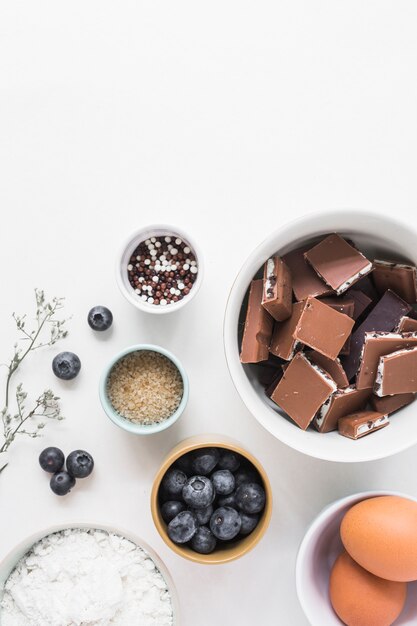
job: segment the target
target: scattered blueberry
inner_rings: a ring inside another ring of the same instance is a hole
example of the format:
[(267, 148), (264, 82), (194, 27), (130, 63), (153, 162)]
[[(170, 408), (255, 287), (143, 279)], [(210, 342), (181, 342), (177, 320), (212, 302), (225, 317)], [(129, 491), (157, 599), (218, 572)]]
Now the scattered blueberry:
[(199, 525), (204, 525), (208, 523), (213, 513), (213, 505), (210, 504), (210, 505), (205, 508), (195, 509), (193, 511), (194, 514)]
[(62, 352), (55, 356), (52, 362), (52, 368), (55, 375), (59, 378), (65, 380), (70, 380), (74, 378), (79, 374), (81, 367), (81, 363), (79, 357), (75, 354), (71, 352)]
[(241, 519), (239, 513), (234, 509), (230, 507), (220, 507), (214, 512), (210, 520), (210, 529), (215, 537), (221, 540), (230, 540), (238, 535), (241, 527)]
[(251, 482), (259, 482), (260, 478), (259, 475), (255, 469), (250, 467), (249, 468), (245, 467), (241, 467), (234, 473), (236, 488), (238, 488), (241, 484)]
[(94, 461), (92, 456), (88, 452), (81, 450), (75, 450), (69, 454), (66, 461), (66, 465), (68, 473), (75, 478), (84, 478), (88, 476), (92, 473), (94, 466)]
[(113, 320), (113, 316), (111, 311), (107, 307), (101, 306), (95, 306), (89, 311), (87, 320), (89, 325), (93, 330), (98, 331), (104, 331), (108, 329), (112, 324)]
[(232, 493), (235, 487), (235, 479), (231, 471), (227, 470), (217, 470), (212, 474), (211, 478), (214, 487), (217, 494), (222, 495), (228, 495)]
[(239, 509), (246, 513), (251, 514), (258, 513), (265, 507), (265, 492), (262, 486), (256, 483), (243, 483), (236, 491), (236, 503)]
[(175, 499), (175, 497), (181, 496), (183, 488), (187, 481), (187, 477), (185, 473), (178, 469), (173, 468), (168, 470), (164, 476), (161, 483), (162, 488), (171, 496), (171, 499)]
[(182, 496), (187, 505), (193, 508), (204, 508), (210, 505), (213, 501), (215, 497), (215, 491), (212, 482), (205, 476), (193, 476), (186, 482), (182, 491)]
[(240, 459), (238, 454), (230, 450), (223, 449), (220, 453), (220, 457), (218, 463), (218, 469), (226, 470), (230, 470), (231, 472), (235, 472), (239, 468), (240, 464)]
[(217, 465), (220, 455), (218, 448), (204, 448), (196, 451), (193, 456), (192, 465), (192, 469), (194, 474), (201, 475), (207, 475), (211, 473)]
[(75, 478), (65, 471), (60, 471), (52, 475), (50, 482), (50, 488), (56, 495), (63, 496), (69, 493), (72, 488), (75, 484)]
[(164, 503), (161, 507), (161, 515), (164, 521), (168, 524), (173, 519), (181, 512), (185, 510), (185, 503), (178, 501), (172, 501), (172, 500)]
[(241, 525), (240, 534), (245, 536), (251, 533), (257, 525), (259, 521), (259, 515), (255, 514), (252, 515), (244, 513), (242, 510), (240, 514), (242, 524)]
[(228, 495), (219, 497), (217, 500), (217, 504), (221, 507), (228, 507), (237, 508), (235, 498), (235, 492), (232, 493)]
[(39, 457), (39, 463), (43, 470), (52, 473), (56, 473), (62, 469), (64, 465), (65, 459), (64, 453), (59, 448), (55, 447), (48, 447), (42, 451)]
[(204, 554), (208, 554), (212, 552), (215, 548), (217, 543), (216, 539), (208, 527), (204, 526), (200, 526), (191, 540), (191, 545), (192, 549), (199, 553)]
[(198, 528), (195, 516), (189, 511), (182, 511), (174, 518), (169, 523), (167, 529), (168, 535), (174, 543), (182, 544), (191, 540)]

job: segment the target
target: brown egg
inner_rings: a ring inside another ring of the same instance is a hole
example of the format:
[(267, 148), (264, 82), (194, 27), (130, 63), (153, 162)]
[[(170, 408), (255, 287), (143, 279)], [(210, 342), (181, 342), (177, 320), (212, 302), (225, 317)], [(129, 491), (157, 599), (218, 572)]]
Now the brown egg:
[(345, 515), (341, 525), (341, 538), (345, 548), (352, 558), (363, 567), (377, 576), (395, 581), (411, 581), (417, 579), (417, 502), (397, 496), (381, 496), (364, 500), (353, 506)]
[(406, 597), (406, 583), (388, 581), (377, 577), (360, 567), (347, 553), (343, 552), (336, 561), (331, 572), (329, 585), (330, 599), (334, 610), (340, 619), (348, 626), (390, 626), (397, 618), (403, 609)]

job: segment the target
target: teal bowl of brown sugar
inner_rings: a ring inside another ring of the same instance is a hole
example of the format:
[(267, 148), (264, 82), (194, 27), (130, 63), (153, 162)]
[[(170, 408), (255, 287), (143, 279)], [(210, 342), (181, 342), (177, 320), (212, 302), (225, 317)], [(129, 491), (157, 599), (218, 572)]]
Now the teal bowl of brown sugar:
[(127, 348), (115, 355), (105, 369), (101, 377), (99, 388), (100, 401), (106, 414), (114, 424), (133, 434), (146, 435), (161, 432), (175, 423), (185, 409), (188, 400), (189, 390), (188, 377), (180, 361), (169, 351), (159, 346), (148, 344), (139, 344)]

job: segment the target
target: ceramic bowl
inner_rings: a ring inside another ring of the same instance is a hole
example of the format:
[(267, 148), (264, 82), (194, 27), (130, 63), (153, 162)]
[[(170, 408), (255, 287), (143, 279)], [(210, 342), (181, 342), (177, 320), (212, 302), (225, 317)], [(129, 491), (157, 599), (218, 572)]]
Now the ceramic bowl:
[(250, 412), (272, 435), (289, 446), (305, 454), (325, 460), (345, 462), (359, 462), (388, 457), (417, 443), (417, 423), (416, 416), (417, 406), (412, 404), (399, 411), (388, 427), (356, 441), (341, 436), (336, 432), (321, 434), (313, 429), (301, 430), (268, 399), (255, 376), (253, 366), (240, 364), (238, 331), (243, 325), (242, 304), (251, 281), (259, 272), (267, 258), (276, 253), (283, 254), (328, 233), (337, 232), (347, 237), (351, 237), (359, 247), (372, 258), (377, 257), (391, 259), (407, 260), (417, 263), (417, 234), (409, 223), (403, 224), (392, 218), (364, 212), (346, 210), (309, 215), (284, 225), (274, 232), (253, 251), (242, 267), (234, 283), (228, 300), (224, 322), (224, 342), (227, 361), (230, 373), (237, 390)]
[[(187, 405), (189, 393), (189, 385), (187, 373), (179, 360), (170, 352), (162, 347), (150, 344), (137, 344), (129, 347), (116, 354), (107, 365), (102, 374), (99, 385), (99, 395), (102, 406), (109, 419), (115, 424), (128, 432), (138, 435), (148, 435), (160, 432), (172, 426), (179, 418)], [(119, 414), (114, 408), (108, 396), (107, 389), (107, 384), (108, 378), (113, 367), (117, 362), (127, 355), (138, 351), (152, 351), (157, 352), (165, 356), (176, 366), (181, 375), (183, 383), (183, 395), (179, 405), (175, 412), (168, 418), (158, 423), (148, 425), (144, 425), (133, 422)]]
[[(154, 480), (151, 495), (151, 510), (153, 519), (157, 529), (162, 538), (169, 547), (179, 555), (194, 562), (208, 564), (220, 564), (234, 560), (242, 556), (252, 549), (264, 535), (269, 524), (272, 512), (272, 492), (269, 480), (264, 469), (257, 459), (253, 456), (238, 443), (221, 435), (202, 435), (189, 438), (179, 443), (166, 457), (162, 463)], [(167, 527), (161, 516), (158, 499), (159, 487), (166, 472), (177, 459), (188, 452), (206, 447), (216, 447), (229, 449), (240, 454), (253, 464), (262, 478), (266, 494), (266, 504), (260, 520), (254, 531), (246, 537), (226, 547), (218, 549), (207, 555), (197, 553), (186, 546), (180, 546), (171, 541), (167, 533)]]
[[(201, 286), (204, 271), (202, 254), (200, 249), (190, 236), (181, 229), (176, 227), (164, 224), (158, 224), (144, 227), (131, 234), (122, 246), (117, 259), (116, 270), (116, 278), (119, 288), (126, 299), (138, 309), (145, 312), (160, 315), (177, 311), (183, 307), (195, 297)], [(181, 238), (190, 247), (194, 254), (197, 262), (198, 269), (197, 278), (188, 295), (187, 295), (177, 302), (166, 306), (154, 305), (143, 301), (135, 292), (129, 282), (127, 272), (127, 267), (131, 256), (136, 247), (143, 241), (151, 237), (167, 235)]]
[[(39, 531), (26, 538), (13, 548), (0, 563), (0, 599), (2, 594), (2, 590), (7, 579), (19, 560), (32, 548), (34, 544), (50, 534), (69, 529), (97, 529), (117, 534), (124, 537), (143, 549), (151, 558), (161, 573), (167, 585), (171, 598), (174, 617), (174, 625), (179, 626), (180, 622), (179, 605), (178, 595), (172, 578), (168, 570), (163, 562), (157, 554), (148, 544), (135, 534), (124, 530), (114, 528), (106, 525), (94, 523), (74, 523), (54, 525), (44, 530)], [(0, 624), (1, 622), (1, 608), (0, 610)]]
[[(296, 563), (296, 585), (298, 598), (306, 616), (312, 626), (342, 626), (343, 624), (334, 612), (330, 603), (328, 587), (330, 572), (335, 561), (342, 550), (342, 544), (339, 532), (341, 521), (347, 511), (355, 504), (363, 500), (377, 496), (394, 495), (417, 501), (414, 497), (401, 493), (389, 491), (370, 491), (356, 494), (343, 498), (326, 507), (316, 518), (307, 531), (300, 545)], [(417, 582), (409, 583), (406, 605), (400, 616), (395, 622), (395, 626), (410, 626), (415, 624), (417, 620)]]

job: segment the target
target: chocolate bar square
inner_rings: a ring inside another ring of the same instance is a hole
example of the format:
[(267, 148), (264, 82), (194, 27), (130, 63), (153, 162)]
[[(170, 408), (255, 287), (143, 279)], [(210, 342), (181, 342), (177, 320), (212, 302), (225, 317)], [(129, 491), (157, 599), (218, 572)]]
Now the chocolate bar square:
[(355, 440), (381, 429), (389, 425), (389, 420), (388, 415), (373, 411), (362, 411), (340, 418), (338, 422), (338, 429), (340, 434), (344, 436)]
[(303, 310), (304, 306), (303, 302), (293, 304), (291, 317), (283, 322), (275, 322), (272, 336), (270, 344), (270, 352), (274, 355), (285, 360), (289, 360), (292, 359), (296, 351), (302, 347), (302, 344), (293, 337), (293, 333), (297, 325), (300, 316)]
[(417, 333), (385, 333), (376, 332), (365, 334), (365, 340), (361, 356), (360, 366), (356, 381), (357, 389), (372, 388), (375, 382), (380, 357), (384, 356), (401, 349), (417, 346)]
[(292, 283), (290, 271), (288, 267), (280, 257), (276, 256), (267, 260), (264, 267), (263, 292), (262, 305), (271, 315), (276, 321), (282, 321), (290, 317), (292, 310)]
[(313, 424), (318, 431), (322, 433), (330, 432), (337, 429), (338, 420), (342, 417), (366, 407), (367, 402), (371, 394), (371, 389), (357, 390), (353, 385), (345, 389), (339, 389), (332, 394), (323, 404), (317, 413), (314, 419)]
[(392, 289), (404, 300), (409, 303), (415, 303), (417, 300), (417, 270), (415, 266), (407, 264), (380, 260), (375, 260), (373, 277), (374, 283), (378, 291), (382, 293), (388, 289)]
[(333, 290), (321, 280), (317, 274), (306, 261), (304, 257), (304, 252), (310, 248), (310, 246), (303, 246), (284, 255), (283, 259), (289, 268), (291, 274), (293, 291), (297, 301), (301, 301), (310, 296), (319, 296), (333, 293)]
[(267, 360), (269, 355), (269, 348), (273, 327), (273, 320), (269, 313), (262, 306), (263, 281), (260, 279), (251, 281), (245, 324), (242, 341), (240, 359), (242, 363), (254, 363)]
[(374, 389), (374, 393), (378, 396), (387, 396), (396, 394), (413, 393), (417, 393), (417, 347), (403, 349), (381, 357), (379, 361)]
[(373, 394), (370, 399), (370, 403), (373, 409), (381, 413), (387, 414), (391, 414), (400, 409), (412, 403), (415, 399), (416, 395), (413, 393), (407, 393), (403, 394), (400, 394), (388, 396), (380, 397)]

